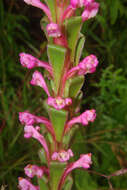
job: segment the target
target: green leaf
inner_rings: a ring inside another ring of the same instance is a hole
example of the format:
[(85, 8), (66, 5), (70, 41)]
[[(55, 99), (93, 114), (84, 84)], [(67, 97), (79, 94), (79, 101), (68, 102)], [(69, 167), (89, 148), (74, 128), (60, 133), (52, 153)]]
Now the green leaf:
[(81, 55), (84, 45), (85, 41), (85, 37), (82, 35), (78, 42), (76, 50), (75, 64), (75, 66), (78, 65)]
[(43, 178), (41, 179), (38, 178), (38, 182), (40, 189), (41, 190), (49, 190), (49, 189), (46, 183), (47, 179), (43, 176)]
[(54, 0), (45, 0), (47, 5), (48, 5), (49, 8), (52, 16), (53, 21), (56, 23), (56, 15), (55, 2)]
[(79, 39), (80, 32), (82, 24), (82, 18), (80, 17), (73, 17), (75, 18), (68, 19), (65, 21), (65, 25), (67, 33), (68, 39), (68, 45), (71, 51), (71, 61), (74, 62), (75, 55), (75, 51), (78, 39)]
[(51, 64), (53, 68), (54, 80), (56, 89), (56, 93), (58, 92), (60, 84), (61, 77), (63, 73), (64, 64), (66, 53), (66, 49), (60, 46), (56, 45), (50, 45), (52, 44), (48, 45), (48, 53), (50, 64)]
[(49, 113), (50, 119), (53, 125), (55, 131), (56, 137), (56, 139), (59, 143), (61, 140), (61, 139), (64, 128), (65, 123), (67, 119), (68, 112), (66, 111), (61, 110), (57, 110), (53, 108), (50, 108), (48, 109)]
[(71, 79), (70, 78), (71, 82), (69, 92), (69, 97), (72, 97), (73, 98), (77, 96), (80, 90), (83, 85), (84, 81), (84, 76), (78, 76), (78, 77)]
[(50, 182), (52, 189), (53, 190), (57, 190), (58, 188), (58, 184), (59, 186), (60, 179), (66, 167), (66, 163), (54, 162), (53, 161), (50, 165)]

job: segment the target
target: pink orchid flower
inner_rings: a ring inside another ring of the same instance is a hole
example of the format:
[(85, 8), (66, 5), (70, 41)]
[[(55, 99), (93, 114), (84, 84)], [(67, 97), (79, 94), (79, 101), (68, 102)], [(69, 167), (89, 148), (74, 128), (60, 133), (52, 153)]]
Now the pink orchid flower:
[(84, 126), (88, 125), (89, 122), (93, 122), (95, 120), (96, 116), (96, 112), (93, 108), (92, 110), (87, 110), (79, 116), (73, 118), (67, 123), (65, 128), (65, 132), (67, 132), (72, 126), (73, 125), (77, 123), (80, 123), (84, 125)]
[(92, 73), (96, 71), (96, 67), (97, 67), (99, 62), (96, 56), (92, 54), (86, 57), (75, 67), (74, 67), (68, 71), (67, 76), (66, 74), (66, 79), (67, 81), (70, 77), (71, 78), (76, 75), (76, 74), (80, 76), (80, 75), (84, 75), (88, 73)]
[(48, 90), (48, 88), (44, 79), (42, 75), (39, 71), (35, 71), (33, 74), (32, 79), (30, 82), (31, 85), (36, 85), (42, 87), (48, 96), (50, 96), (50, 94)]
[(38, 190), (41, 189), (37, 186), (34, 186), (33, 183), (32, 185), (30, 181), (24, 178), (19, 177), (18, 179), (19, 181), (19, 185), (18, 186), (20, 190)]
[(49, 23), (51, 24), (48, 24), (46, 28), (48, 36), (51, 37), (57, 38), (61, 36), (62, 35), (58, 24), (54, 23)]
[(72, 99), (70, 98), (64, 98), (66, 99), (59, 97), (54, 98), (52, 97), (48, 97), (47, 102), (47, 104), (53, 107), (58, 110), (62, 109), (66, 106), (68, 106), (72, 104)]
[(40, 129), (39, 125), (38, 127), (37, 125), (35, 128), (31, 125), (26, 125), (24, 128), (24, 137), (27, 138), (31, 138), (32, 137), (39, 141), (40, 143), (43, 147), (45, 151), (48, 162), (48, 164), (50, 160), (49, 156), (49, 152), (47, 144), (45, 139), (42, 134), (39, 133)]
[(84, 12), (82, 14), (82, 18), (83, 22), (91, 18), (95, 17), (98, 12), (99, 8), (99, 3), (95, 2), (91, 3), (90, 5), (86, 6)]
[(43, 166), (39, 167), (40, 166), (28, 164), (24, 169), (25, 173), (28, 177), (33, 178), (35, 176), (39, 177), (37, 178), (42, 178), (43, 174), (46, 173), (47, 173), (47, 168)]
[(36, 116), (32, 114), (28, 111), (23, 111), (25, 112), (19, 112), (19, 119), (21, 123), (21, 124), (26, 125), (32, 125), (36, 123), (41, 123), (45, 125), (47, 129), (52, 135), (53, 136), (54, 136), (54, 132), (51, 122), (46, 118), (42, 116)]
[(52, 160), (57, 160), (61, 162), (65, 162), (69, 160), (71, 156), (72, 158), (74, 156), (72, 150), (70, 149), (66, 150), (68, 151), (62, 150), (59, 152), (54, 152), (52, 155)]
[(30, 69), (34, 68), (35, 67), (42, 67), (45, 68), (52, 76), (52, 67), (46, 62), (41, 61), (33, 56), (29, 54), (25, 53), (21, 53), (19, 54), (20, 58), (20, 62), (22, 66), (27, 68)]
[(68, 165), (63, 174), (60, 181), (59, 188), (57, 189), (61, 190), (62, 189), (62, 185), (64, 184), (66, 178), (71, 171), (77, 168), (81, 168), (86, 169), (90, 168), (91, 163), (92, 165), (91, 156), (93, 154), (89, 153), (88, 154), (84, 154), (80, 155), (80, 158), (76, 161)]
[(82, 12), (82, 17), (83, 23), (86, 19), (87, 20), (94, 17), (94, 15), (95, 17), (97, 13), (99, 8), (99, 3), (95, 2), (93, 1), (95, 0), (70, 0), (70, 4), (69, 5), (64, 12), (62, 17), (62, 21), (63, 21), (68, 18), (72, 16), (73, 16), (73, 13), (74, 15), (76, 9), (82, 7), (86, 8), (85, 9), (83, 13)]

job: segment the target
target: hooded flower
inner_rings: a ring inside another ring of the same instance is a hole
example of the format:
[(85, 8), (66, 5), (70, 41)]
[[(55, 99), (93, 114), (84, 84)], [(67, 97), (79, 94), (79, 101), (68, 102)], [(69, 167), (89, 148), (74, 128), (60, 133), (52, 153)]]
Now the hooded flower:
[(52, 73), (52, 69), (50, 65), (46, 62), (41, 61), (33, 56), (29, 54), (25, 53), (23, 53), (23, 52), (19, 54), (20, 58), (20, 62), (22, 66), (27, 68), (30, 69), (34, 68), (35, 67), (42, 67), (46, 69), (51, 75)]
[(48, 36), (56, 38), (61, 36), (61, 32), (58, 24), (54, 23), (49, 23), (51, 24), (48, 24), (46, 28)]
[(96, 56), (92, 54), (86, 57), (75, 67), (74, 67), (68, 71), (66, 78), (67, 80), (72, 77), (76, 75), (86, 75), (88, 73), (92, 73), (96, 71), (96, 67), (98, 66), (98, 60)]
[(37, 178), (42, 178), (43, 175), (46, 171), (47, 173), (47, 168), (45, 167), (40, 167), (36, 165), (33, 165), (29, 164), (24, 168), (25, 172), (25, 173), (28, 177), (33, 178), (35, 176), (39, 177)]
[(94, 122), (94, 121), (96, 117), (96, 112), (93, 108), (92, 110), (87, 110), (79, 116), (73, 118), (66, 124), (65, 131), (67, 132), (72, 126), (73, 125), (77, 123), (80, 123), (86, 126), (86, 124), (87, 126), (89, 122)]
[(37, 125), (35, 128), (31, 125), (26, 125), (24, 128), (24, 137), (27, 138), (31, 138), (32, 137), (39, 141), (40, 143), (43, 147), (45, 151), (48, 162), (49, 162), (50, 158), (49, 160), (49, 152), (47, 144), (45, 139), (42, 134), (39, 133), (40, 129), (39, 125), (38, 127)]
[(57, 189), (61, 190), (62, 189), (62, 185), (64, 184), (66, 178), (71, 171), (77, 168), (82, 168), (86, 169), (90, 168), (91, 163), (92, 165), (91, 156), (93, 154), (89, 153), (88, 154), (84, 154), (80, 155), (80, 158), (76, 161), (68, 165), (64, 172), (62, 176), (59, 184), (59, 188)]
[(24, 178), (19, 177), (18, 179), (19, 181), (19, 185), (18, 186), (20, 190), (38, 190), (41, 189), (37, 186), (34, 186), (34, 185), (30, 183), (30, 181)]
[(68, 106), (72, 104), (72, 99), (70, 98), (64, 98), (66, 99), (59, 97), (54, 98), (52, 97), (48, 97), (47, 102), (47, 104), (53, 107), (58, 110), (62, 109), (66, 106)]
[(44, 79), (41, 73), (37, 71), (36, 70), (33, 74), (32, 79), (30, 82), (31, 85), (36, 85), (42, 87), (48, 96), (50, 96), (48, 89), (48, 88)]
[(99, 8), (99, 3), (95, 2), (91, 3), (90, 5), (86, 6), (84, 12), (82, 14), (82, 18), (83, 22), (91, 18), (95, 17), (98, 12)]
[(73, 157), (73, 153), (71, 149), (66, 150), (68, 151), (61, 150), (60, 152), (54, 152), (52, 155), (52, 160), (57, 160), (61, 162), (65, 162), (69, 160), (71, 156), (72, 157)]
[(78, 65), (79, 70), (78, 71), (78, 75), (83, 75), (88, 73), (92, 73), (96, 71), (96, 68), (98, 64), (98, 60), (96, 56), (91, 54), (92, 55), (88, 56), (81, 61)]

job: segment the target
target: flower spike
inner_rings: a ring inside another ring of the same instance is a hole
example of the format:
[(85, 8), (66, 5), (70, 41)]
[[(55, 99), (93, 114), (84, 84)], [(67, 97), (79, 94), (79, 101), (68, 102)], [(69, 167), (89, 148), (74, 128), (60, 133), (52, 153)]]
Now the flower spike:
[(31, 85), (36, 85), (42, 87), (48, 96), (50, 96), (50, 94), (48, 90), (48, 88), (44, 79), (41, 73), (37, 71), (36, 70), (33, 74), (32, 79), (30, 82)]
[(34, 185), (30, 183), (30, 181), (24, 178), (20, 177), (18, 178), (19, 182), (19, 185), (18, 186), (20, 190), (38, 190), (41, 189), (37, 186), (34, 186)]

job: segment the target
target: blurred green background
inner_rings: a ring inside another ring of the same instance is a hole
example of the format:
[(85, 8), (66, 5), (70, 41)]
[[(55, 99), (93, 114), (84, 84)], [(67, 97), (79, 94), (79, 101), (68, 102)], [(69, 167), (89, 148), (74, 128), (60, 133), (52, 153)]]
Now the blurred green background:
[[(95, 122), (88, 127), (81, 127), (74, 138), (71, 146), (76, 155), (75, 160), (82, 153), (92, 152), (93, 156), (93, 161), (92, 170), (108, 175), (122, 168), (127, 168), (127, 72), (126, 68), (127, 62), (127, 0), (99, 0), (100, 4), (100, 11), (96, 18), (88, 21), (83, 25), (82, 32), (86, 37), (86, 41), (83, 52), (82, 58), (89, 54), (96, 54), (99, 60), (99, 66), (96, 73), (86, 76), (84, 87), (82, 89), (84, 96), (81, 109), (83, 111), (90, 108), (95, 108), (97, 111), (97, 118)], [(32, 53), (35, 57), (46, 59), (46, 40), (43, 32), (40, 28), (40, 20), (44, 14), (36, 8), (28, 6), (20, 0), (0, 0), (0, 187), (4, 187), (9, 190), (17, 190), (17, 176), (24, 176), (23, 167), (29, 163), (40, 163), (36, 151), (40, 146), (33, 140), (26, 140), (23, 136), (23, 129), (18, 120), (18, 112), (28, 110), (36, 114), (44, 114), (43, 104), (44, 95), (39, 88), (31, 87), (29, 83), (33, 71), (22, 68), (19, 62), (19, 53), (22, 52)], [(89, 174), (81, 170), (73, 171), (74, 183), (73, 190), (105, 190), (110, 188), (106, 179), (95, 174)], [(114, 190), (127, 190), (127, 174), (112, 177), (111, 182)]]

